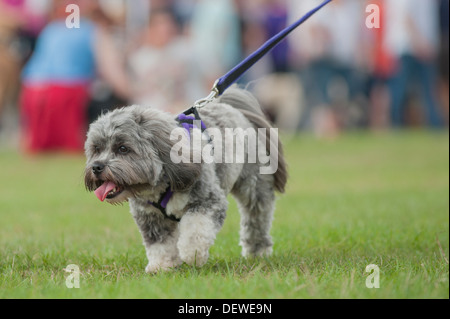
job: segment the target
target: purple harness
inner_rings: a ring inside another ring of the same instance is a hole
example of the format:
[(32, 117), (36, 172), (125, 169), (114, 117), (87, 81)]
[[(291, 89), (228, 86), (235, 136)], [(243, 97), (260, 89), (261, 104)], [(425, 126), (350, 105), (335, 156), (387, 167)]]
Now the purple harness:
[[(182, 113), (178, 115), (176, 119), (180, 126), (184, 128), (188, 134), (190, 140), (191, 136), (191, 130), (198, 127), (194, 123), (194, 121), (199, 121), (201, 124), (201, 130), (203, 134), (207, 128), (201, 119), (196, 108), (193, 107)], [(165, 191), (161, 196), (159, 202), (154, 202), (148, 201), (148, 204), (152, 205), (160, 210), (164, 217), (177, 222), (181, 220), (173, 216), (167, 214), (166, 209), (167, 205), (173, 194), (170, 184)], [(211, 140), (209, 137), (209, 143)]]

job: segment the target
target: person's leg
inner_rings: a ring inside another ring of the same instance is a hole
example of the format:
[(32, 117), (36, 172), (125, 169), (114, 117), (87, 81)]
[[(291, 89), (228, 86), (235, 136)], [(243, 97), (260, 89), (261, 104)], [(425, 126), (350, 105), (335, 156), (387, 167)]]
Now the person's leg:
[(46, 106), (46, 102), (49, 96), (47, 87), (32, 86), (24, 85), (22, 88), (20, 99), (22, 138), (23, 147), (26, 152), (38, 152), (43, 150), (46, 148), (45, 141), (48, 131), (49, 120), (45, 113)]
[(52, 116), (52, 136), (49, 136), (49, 142), (55, 149), (78, 152), (83, 150), (87, 124), (87, 113), (86, 109), (88, 101), (88, 93), (87, 88), (83, 85), (77, 85), (73, 86), (53, 86), (52, 103), (48, 111)]
[(409, 81), (410, 67), (410, 57), (406, 56), (400, 57), (398, 70), (388, 82), (389, 87), (391, 96), (391, 107), (390, 111), (391, 117), (391, 123), (393, 127), (400, 127), (404, 125), (404, 106), (407, 86)]
[(441, 113), (439, 108), (437, 96), (437, 76), (436, 69), (433, 63), (429, 62), (417, 61), (418, 66), (419, 78), (422, 90), (423, 105), (427, 122), (430, 127), (437, 128), (442, 127), (443, 121)]

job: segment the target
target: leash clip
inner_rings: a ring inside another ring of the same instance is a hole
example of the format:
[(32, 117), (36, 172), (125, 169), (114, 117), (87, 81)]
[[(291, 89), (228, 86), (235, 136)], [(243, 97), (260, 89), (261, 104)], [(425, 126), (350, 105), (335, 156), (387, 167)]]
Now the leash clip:
[(207, 97), (195, 101), (193, 107), (196, 108), (201, 108), (205, 106), (209, 103), (211, 102), (219, 96), (219, 91), (217, 87), (218, 81), (220, 80), (216, 80), (210, 93)]

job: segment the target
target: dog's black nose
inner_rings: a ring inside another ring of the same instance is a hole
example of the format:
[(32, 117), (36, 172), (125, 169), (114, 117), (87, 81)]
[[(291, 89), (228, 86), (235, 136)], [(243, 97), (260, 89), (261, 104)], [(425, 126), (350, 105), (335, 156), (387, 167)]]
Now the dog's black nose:
[(93, 164), (92, 169), (93, 173), (97, 175), (101, 173), (104, 170), (105, 166), (104, 164), (96, 162), (96, 163)]

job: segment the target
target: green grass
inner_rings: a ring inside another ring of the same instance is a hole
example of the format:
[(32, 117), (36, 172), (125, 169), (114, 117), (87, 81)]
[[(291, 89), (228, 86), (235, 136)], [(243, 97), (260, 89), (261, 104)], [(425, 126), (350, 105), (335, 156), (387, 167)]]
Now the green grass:
[[(184, 265), (172, 272), (149, 275), (144, 272), (146, 260), (141, 238), (126, 205), (117, 207), (100, 203), (94, 195), (86, 192), (83, 185), (84, 157), (64, 155), (25, 157), (9, 149), (0, 151), (0, 298), (449, 298), (449, 133), (399, 132), (378, 135), (363, 133), (347, 134), (333, 141), (318, 140), (312, 137), (300, 136), (285, 141), (285, 149), (289, 164), (290, 179), (286, 194), (279, 198), (272, 230), (274, 241), (274, 254), (269, 258), (245, 260), (241, 257), (238, 237), (239, 217), (234, 201), (230, 198), (230, 206), (225, 224), (210, 252), (210, 260), (202, 269)], [(63, 269), (70, 264), (77, 264), (81, 270), (80, 289), (69, 289), (64, 285), (67, 274)], [(364, 285), (368, 274), (364, 269), (371, 263), (380, 267), (380, 289), (369, 289)]]

